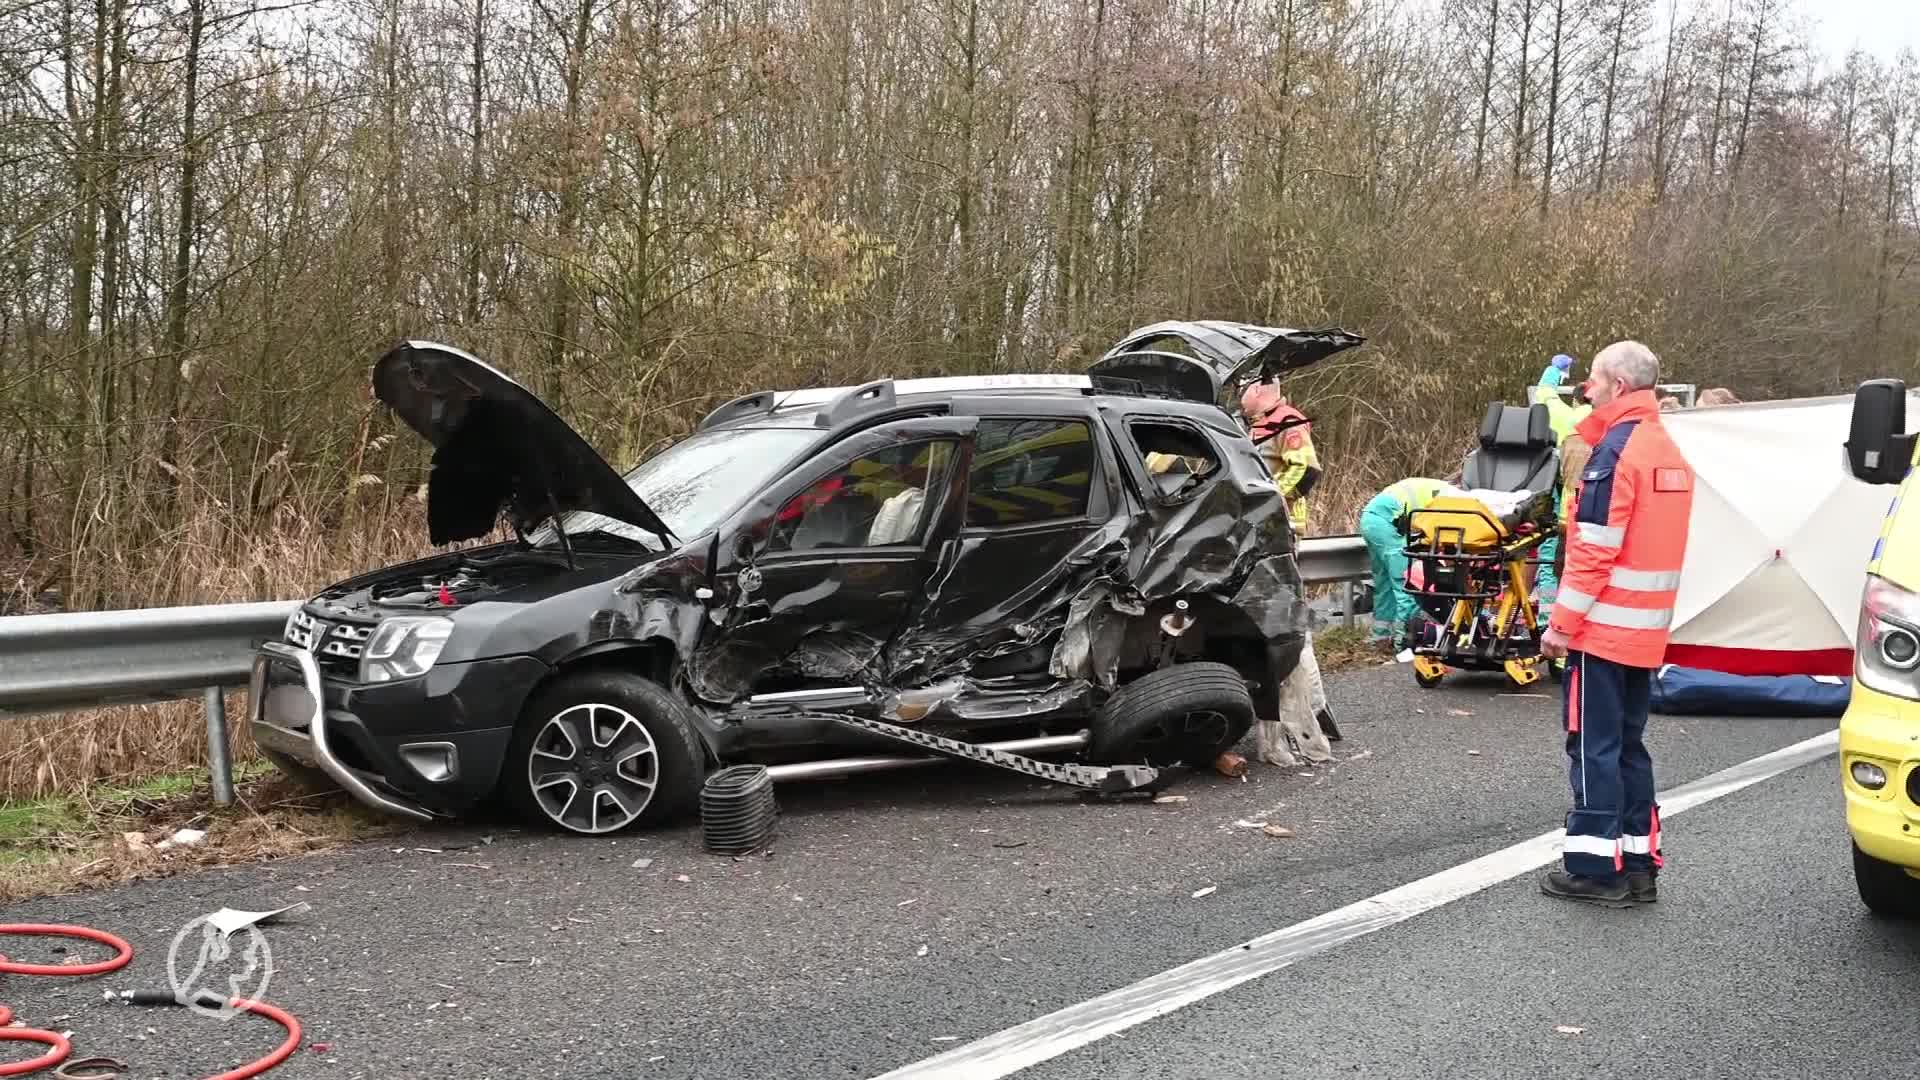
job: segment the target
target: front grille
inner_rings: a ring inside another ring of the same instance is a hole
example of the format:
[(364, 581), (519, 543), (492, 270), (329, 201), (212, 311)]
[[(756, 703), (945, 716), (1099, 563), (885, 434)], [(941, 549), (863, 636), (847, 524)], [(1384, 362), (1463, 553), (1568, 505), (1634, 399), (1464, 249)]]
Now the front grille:
[(373, 631), (372, 626), (318, 619), (304, 611), (297, 611), (290, 620), (285, 635), (288, 644), (314, 653), (321, 669), (326, 672), (356, 677), (365, 646)]

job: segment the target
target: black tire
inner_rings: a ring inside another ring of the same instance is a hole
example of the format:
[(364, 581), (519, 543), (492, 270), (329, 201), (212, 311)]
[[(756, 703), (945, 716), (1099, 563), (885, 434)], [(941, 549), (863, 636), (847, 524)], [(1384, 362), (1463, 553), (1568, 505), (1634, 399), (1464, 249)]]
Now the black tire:
[[(695, 807), (707, 760), (688, 707), (668, 690), (647, 679), (626, 672), (593, 670), (562, 677), (529, 700), (509, 747), (501, 782), (508, 801), (519, 816), (549, 828), (584, 835), (610, 835), (674, 821)], [(572, 759), (558, 758), (557, 752), (583, 734), (590, 742), (584, 762), (577, 744)], [(592, 784), (589, 806), (577, 806), (579, 791)], [(561, 785), (571, 783), (571, 801)], [(535, 769), (545, 782), (535, 786)]]
[(342, 790), (340, 785), (323, 771), (299, 762), (288, 756), (277, 751), (261, 748), (262, 755), (284, 776), (304, 791), (314, 794), (321, 794)]
[(1256, 718), (1253, 701), (1244, 678), (1232, 667), (1218, 662), (1192, 662), (1154, 671), (1121, 688), (1093, 717), (1087, 759), (1097, 765), (1144, 764), (1162, 768), (1182, 763), (1196, 767), (1207, 766), (1246, 735)]
[(1904, 920), (1920, 920), (1920, 881), (1908, 876), (1901, 867), (1867, 855), (1856, 844), (1853, 848), (1853, 867), (1857, 890), (1867, 908), (1878, 916)]

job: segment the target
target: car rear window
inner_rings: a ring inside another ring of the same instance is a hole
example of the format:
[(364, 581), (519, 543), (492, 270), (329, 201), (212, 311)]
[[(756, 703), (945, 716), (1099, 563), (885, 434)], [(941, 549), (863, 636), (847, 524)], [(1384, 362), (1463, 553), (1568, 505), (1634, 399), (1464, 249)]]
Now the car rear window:
[(1087, 510), (1095, 454), (1091, 429), (1085, 421), (1048, 418), (985, 418), (979, 424), (969, 484), (966, 523), (970, 527), (996, 527), (1084, 517)]

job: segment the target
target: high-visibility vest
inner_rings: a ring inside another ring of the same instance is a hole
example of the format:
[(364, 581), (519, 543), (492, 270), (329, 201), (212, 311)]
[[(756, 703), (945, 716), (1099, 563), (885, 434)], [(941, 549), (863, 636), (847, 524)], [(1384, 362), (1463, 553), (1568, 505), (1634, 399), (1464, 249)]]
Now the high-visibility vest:
[(1534, 403), (1547, 405), (1550, 429), (1553, 433), (1556, 444), (1562, 443), (1593, 410), (1590, 405), (1571, 405), (1550, 387), (1536, 386), (1531, 391)]
[(1656, 669), (1662, 662), (1671, 628), (1687, 540), (1695, 474), (1662, 426), (1655, 394), (1646, 390), (1631, 392), (1593, 411), (1577, 429), (1593, 449), (1580, 477), (1574, 518), (1566, 530), (1566, 567), (1552, 611), (1551, 627), (1569, 637), (1571, 648), (1628, 666)]
[(1439, 495), (1457, 490), (1453, 485), (1441, 480), (1421, 477), (1410, 477), (1388, 486), (1382, 493), (1402, 507), (1402, 513), (1423, 508)]

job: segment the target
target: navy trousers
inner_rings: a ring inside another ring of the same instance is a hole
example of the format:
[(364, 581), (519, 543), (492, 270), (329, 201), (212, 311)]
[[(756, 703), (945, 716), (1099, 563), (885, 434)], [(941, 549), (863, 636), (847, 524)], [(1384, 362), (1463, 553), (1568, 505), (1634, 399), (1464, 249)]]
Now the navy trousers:
[(1568, 873), (1612, 881), (1624, 872), (1656, 872), (1662, 864), (1652, 759), (1643, 741), (1650, 708), (1651, 670), (1626, 666), (1580, 652), (1570, 652), (1564, 682), (1563, 722), (1574, 806), (1567, 818), (1563, 860)]

